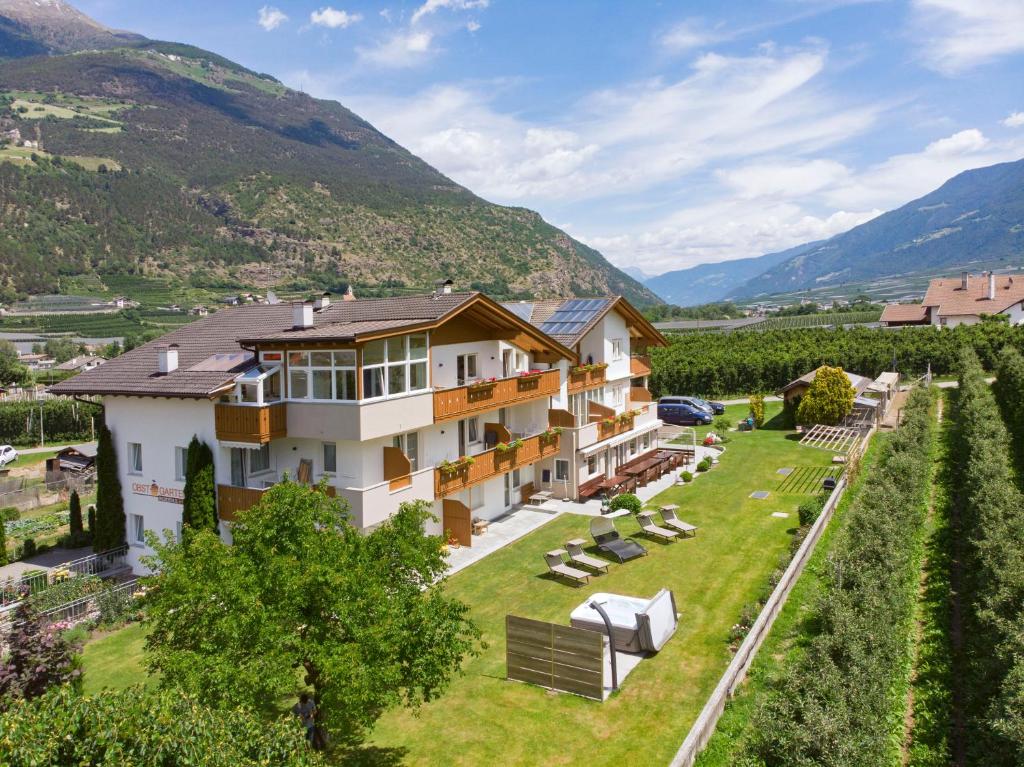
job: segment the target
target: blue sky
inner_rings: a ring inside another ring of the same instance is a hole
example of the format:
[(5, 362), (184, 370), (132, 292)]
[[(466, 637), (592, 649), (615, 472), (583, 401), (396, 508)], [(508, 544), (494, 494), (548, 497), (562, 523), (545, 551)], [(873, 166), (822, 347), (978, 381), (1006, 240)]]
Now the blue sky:
[(620, 265), (657, 273), (701, 263), (757, 255), (834, 234), (926, 193), (962, 170), (1024, 157), (1024, 0), (772, 0), (716, 2), (514, 2), (510, 0), (424, 0), (402, 3), (205, 0), (80, 0), (77, 6), (106, 25), (199, 45), (317, 96), (337, 99), (449, 176), (494, 202), (531, 207)]

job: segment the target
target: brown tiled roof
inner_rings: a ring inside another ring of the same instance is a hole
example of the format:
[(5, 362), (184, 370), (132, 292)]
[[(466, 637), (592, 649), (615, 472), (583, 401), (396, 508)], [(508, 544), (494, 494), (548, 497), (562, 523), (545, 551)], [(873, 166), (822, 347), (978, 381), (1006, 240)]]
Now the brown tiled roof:
[[(229, 384), (240, 371), (189, 371), (190, 367), (203, 361), (214, 354), (240, 351), (238, 338), (244, 334), (285, 329), (292, 326), (292, 307), (287, 304), (254, 304), (221, 309), (214, 314), (184, 326), (164, 336), (117, 357), (90, 371), (86, 371), (50, 388), (55, 394), (116, 394), (205, 398)], [(157, 345), (177, 343), (179, 365), (176, 371), (162, 376), (158, 371)], [(243, 369), (249, 362), (238, 366)]]
[(967, 290), (962, 289), (962, 280), (957, 278), (945, 278), (932, 280), (922, 303), (926, 306), (937, 306), (939, 316), (993, 314), (999, 313), (1024, 300), (1024, 276), (995, 275), (995, 299), (988, 299), (988, 278), (984, 275), (970, 275)]
[[(529, 302), (509, 302), (502, 305), (521, 316), (525, 315), (519, 311), (521, 307), (525, 310), (524, 304), (529, 305), (530, 309), (529, 322), (539, 328), (560, 308), (568, 302), (577, 299), (572, 298), (550, 299)], [(548, 334), (554, 339), (565, 346), (571, 348), (581, 340), (604, 316), (615, 303), (618, 297), (600, 297), (606, 303), (597, 309), (589, 321), (573, 334)]]
[(927, 308), (921, 304), (887, 304), (884, 308), (879, 322), (900, 322), (904, 323), (917, 322), (925, 322), (927, 319)]

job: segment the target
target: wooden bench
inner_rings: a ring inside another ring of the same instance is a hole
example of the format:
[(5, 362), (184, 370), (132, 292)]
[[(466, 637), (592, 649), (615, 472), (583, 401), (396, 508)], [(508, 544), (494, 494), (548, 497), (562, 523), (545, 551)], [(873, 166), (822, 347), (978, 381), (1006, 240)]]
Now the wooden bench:
[(580, 485), (578, 494), (580, 498), (584, 499), (593, 497), (602, 491), (601, 484), (605, 481), (605, 476), (599, 476)]

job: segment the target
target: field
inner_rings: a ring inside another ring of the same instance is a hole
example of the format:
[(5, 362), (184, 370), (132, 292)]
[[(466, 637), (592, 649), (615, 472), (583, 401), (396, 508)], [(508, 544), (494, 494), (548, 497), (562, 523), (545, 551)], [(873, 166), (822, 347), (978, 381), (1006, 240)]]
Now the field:
[(759, 323), (744, 327), (744, 330), (768, 330), (813, 327), (851, 325), (873, 323), (879, 321), (881, 313), (877, 311), (855, 311), (853, 312), (821, 313), (817, 314), (780, 317), (770, 317)]

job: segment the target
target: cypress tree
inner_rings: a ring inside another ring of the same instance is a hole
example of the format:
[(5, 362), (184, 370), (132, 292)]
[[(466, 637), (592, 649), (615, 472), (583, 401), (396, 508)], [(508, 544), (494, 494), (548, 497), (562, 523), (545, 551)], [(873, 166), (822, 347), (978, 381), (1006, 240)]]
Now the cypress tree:
[(9, 563), (6, 544), (6, 521), (0, 516), (0, 567)]
[(99, 552), (118, 547), (125, 543), (126, 537), (125, 529), (126, 523), (121, 486), (118, 474), (118, 462), (111, 431), (105, 426), (99, 431), (96, 461), (97, 471), (96, 526), (94, 531), (93, 550)]
[(90, 535), (94, 535), (96, 527), (96, 511), (94, 505), (90, 505), (88, 509), (87, 515), (88, 531)]
[(83, 534), (83, 522), (80, 499), (77, 490), (73, 490), (70, 496), (69, 505), (69, 531), (72, 538), (79, 537)]
[(193, 530), (218, 530), (214, 477), (214, 464), (212, 451), (206, 443), (199, 440), (197, 436), (193, 436), (188, 447), (186, 465), (186, 480), (183, 505), (183, 526)]

